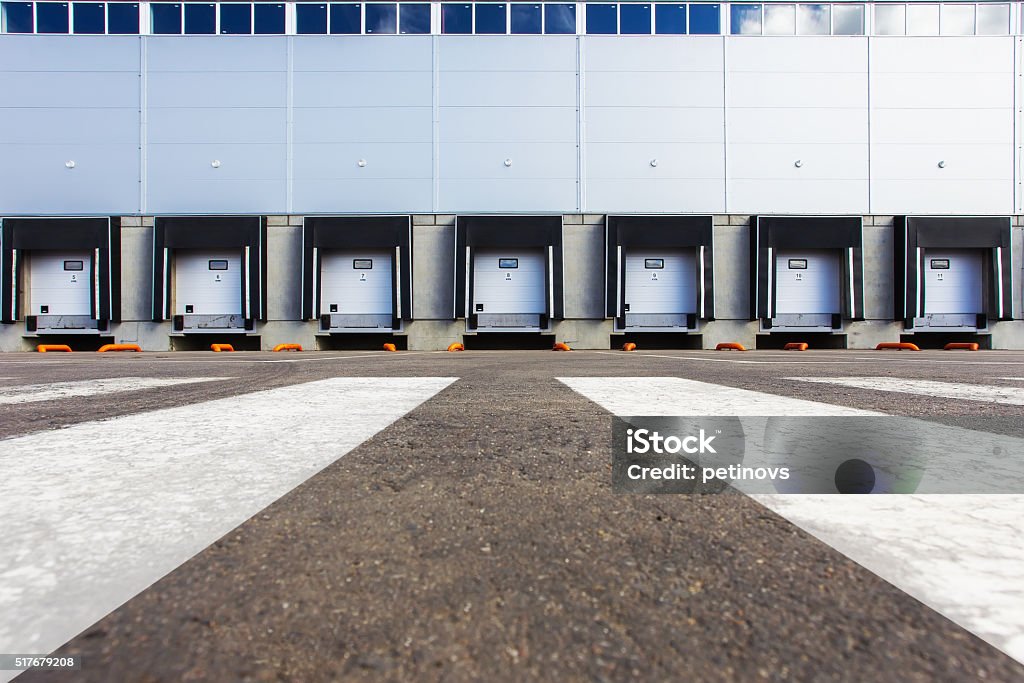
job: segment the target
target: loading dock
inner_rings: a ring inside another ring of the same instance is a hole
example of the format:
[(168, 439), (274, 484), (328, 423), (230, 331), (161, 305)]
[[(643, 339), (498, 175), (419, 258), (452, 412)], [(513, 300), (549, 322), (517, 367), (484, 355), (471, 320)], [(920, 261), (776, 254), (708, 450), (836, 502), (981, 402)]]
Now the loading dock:
[(607, 291), (606, 302), (607, 316), (614, 319), (614, 332), (687, 333), (698, 331), (700, 321), (714, 319), (713, 230), (712, 216), (609, 216), (606, 225)]
[(518, 217), (459, 217), (457, 221), (455, 262), (456, 266), (455, 317), (465, 317), (467, 333), (490, 332), (544, 332), (550, 330), (552, 321), (563, 317), (562, 285), (561, 216)]
[(862, 319), (864, 295), (862, 240), (862, 219), (858, 217), (775, 217), (753, 216), (751, 220), (752, 317), (759, 320), (761, 333), (778, 333), (801, 332), (836, 334), (843, 332), (845, 321)]
[(153, 321), (172, 320), (173, 334), (230, 333), (254, 333), (256, 321), (265, 320), (266, 242), (266, 220), (259, 217), (158, 217), (155, 222), (153, 264)]
[(318, 217), (305, 219), (303, 231), (303, 283), (302, 308), (304, 320), (319, 320), (319, 334), (330, 335), (353, 333), (397, 333), (403, 331), (405, 321), (410, 320), (412, 307), (411, 236), (411, 219), (407, 216), (386, 217)]
[(897, 217), (895, 223), (895, 248), (896, 316), (903, 319), (906, 332), (975, 333), (987, 330), (990, 320), (1012, 320), (1011, 275), (1012, 271), (1011, 224), (1009, 217)]
[(99, 218), (5, 218), (0, 233), (0, 286), (2, 290), (2, 323), (14, 323), (24, 316), (28, 335), (65, 334), (98, 334), (107, 330), (111, 321), (118, 321), (120, 313), (120, 224), (117, 219)]

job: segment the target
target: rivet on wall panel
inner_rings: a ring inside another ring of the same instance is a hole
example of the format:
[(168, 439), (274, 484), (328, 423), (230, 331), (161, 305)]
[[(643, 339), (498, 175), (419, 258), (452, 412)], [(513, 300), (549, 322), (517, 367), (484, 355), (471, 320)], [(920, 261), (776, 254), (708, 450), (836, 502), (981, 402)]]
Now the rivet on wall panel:
[(658, 165), (658, 159), (654, 158), (656, 159), (651, 159), (650, 164), (651, 167), (657, 167)]
[(504, 161), (504, 166), (509, 167), (512, 165), (512, 161), (510, 158), (506, 158)]
[(801, 168), (803, 164), (802, 160), (799, 160), (799, 159), (794, 162), (794, 166), (797, 168)]
[(220, 168), (221, 164), (220, 160), (213, 160), (210, 165), (214, 168)]
[(939, 168), (945, 168), (946, 164), (947, 163), (943, 160), (941, 161), (939, 161), (937, 165), (938, 165)]
[(67, 160), (65, 164), (66, 168), (70, 169), (74, 168), (76, 164), (74, 160)]
[(367, 163), (368, 162), (364, 159), (359, 159), (357, 162), (357, 166), (361, 168), (366, 167)]

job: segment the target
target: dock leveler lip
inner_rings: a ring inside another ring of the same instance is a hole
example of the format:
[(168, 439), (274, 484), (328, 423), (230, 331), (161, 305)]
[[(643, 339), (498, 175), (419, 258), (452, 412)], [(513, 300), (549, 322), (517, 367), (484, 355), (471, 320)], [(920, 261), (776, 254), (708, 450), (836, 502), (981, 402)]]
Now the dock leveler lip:
[[(19, 262), (25, 252), (77, 251), (92, 254), (91, 265), (88, 269), (90, 300), (89, 329), (77, 330), (93, 333), (106, 330), (111, 322), (119, 322), (121, 315), (121, 245), (119, 218), (70, 218), (13, 217), (2, 219), (0, 230), (0, 323), (13, 324), (24, 315), (28, 333), (45, 332), (45, 321), (40, 320), (43, 316), (25, 315)], [(53, 332), (64, 333), (72, 330), (54, 328)]]
[(762, 327), (770, 332), (778, 312), (777, 283), (777, 255), (779, 251), (796, 252), (803, 250), (836, 250), (840, 255), (839, 311), (832, 314), (827, 329), (840, 330), (843, 320), (864, 320), (864, 277), (862, 216), (750, 216), (751, 320), (762, 320)]
[(185, 332), (184, 316), (171, 314), (172, 275), (174, 268), (174, 252), (178, 249), (201, 250), (237, 250), (242, 254), (241, 263), (240, 294), (242, 323), (237, 332), (253, 332), (256, 321), (266, 321), (266, 218), (259, 216), (182, 216), (178, 217), (157, 217), (155, 221), (153, 247), (153, 299), (152, 316), (154, 323), (173, 319), (175, 332)]
[(475, 253), (481, 250), (491, 252), (504, 249), (510, 252), (504, 256), (515, 256), (517, 250), (527, 253), (542, 252), (544, 264), (544, 297), (543, 312), (533, 316), (537, 325), (522, 327), (523, 331), (541, 332), (550, 329), (551, 321), (563, 319), (564, 315), (562, 237), (562, 215), (536, 216), (458, 216), (456, 226), (453, 319), (465, 318), (469, 333), (482, 331), (474, 293), (474, 281)]
[(670, 250), (692, 250), (694, 255), (695, 311), (687, 313), (687, 328), (679, 328), (680, 332), (696, 329), (699, 320), (711, 320), (715, 318), (714, 297), (714, 244), (712, 216), (619, 216), (611, 215), (607, 217), (605, 246), (606, 256), (606, 317), (614, 320), (616, 330), (624, 330), (627, 325), (626, 277), (627, 253), (631, 250), (639, 251)]
[[(896, 216), (894, 223), (894, 249), (895, 319), (903, 321), (906, 330), (924, 331), (928, 329), (926, 272), (929, 268), (927, 251), (974, 250), (980, 253), (982, 258), (981, 301), (984, 312), (977, 313), (974, 329), (986, 329), (989, 321), (1013, 319), (1011, 221), (1009, 217), (956, 217)], [(950, 331), (948, 326), (936, 326), (935, 331)], [(935, 267), (951, 265), (935, 263)]]
[[(410, 215), (369, 217), (339, 216), (308, 217), (304, 219), (302, 246), (302, 282), (301, 311), (303, 320), (321, 320), (321, 331), (339, 329), (330, 322), (338, 312), (321, 309), (323, 285), (321, 276), (323, 253), (332, 250), (353, 252), (384, 251), (394, 255), (391, 261), (391, 329), (374, 331), (391, 332), (403, 330), (403, 323), (412, 320), (412, 228)], [(353, 265), (373, 268), (373, 263)], [(367, 331), (357, 328), (352, 331)]]

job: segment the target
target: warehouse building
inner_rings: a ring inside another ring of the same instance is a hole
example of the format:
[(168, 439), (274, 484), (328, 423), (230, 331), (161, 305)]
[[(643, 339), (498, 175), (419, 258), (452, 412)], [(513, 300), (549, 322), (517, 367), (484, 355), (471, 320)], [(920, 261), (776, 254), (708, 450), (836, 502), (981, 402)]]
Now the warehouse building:
[(1024, 74), (1021, 3), (996, 2), (773, 3), (0, 2), (0, 351), (24, 350), (51, 339), (86, 348), (108, 341), (135, 342), (150, 350), (205, 348), (214, 340), (257, 349), (294, 341), (308, 348), (377, 348), (386, 340), (410, 349), (546, 345), (557, 339), (581, 348), (614, 348), (626, 341), (680, 348), (710, 348), (725, 340), (768, 349), (798, 339), (817, 347), (864, 348), (902, 339), (928, 346), (967, 339), (992, 348), (1023, 348)]

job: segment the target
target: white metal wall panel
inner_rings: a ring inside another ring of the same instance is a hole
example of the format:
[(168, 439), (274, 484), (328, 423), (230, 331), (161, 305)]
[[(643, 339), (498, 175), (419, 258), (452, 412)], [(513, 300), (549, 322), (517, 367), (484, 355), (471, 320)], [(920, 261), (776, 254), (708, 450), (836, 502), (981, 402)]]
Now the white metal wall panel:
[[(77, 315), (88, 316), (92, 314), (92, 290), (93, 254), (90, 252), (33, 251), (30, 256), (30, 315)], [(80, 263), (81, 270), (72, 267)], [(46, 311), (41, 310), (43, 306), (47, 307)], [(66, 267), (72, 263), (71, 269)]]
[(581, 39), (584, 69), (583, 114), (584, 155), (583, 174), (585, 209), (592, 212), (619, 211), (652, 211), (719, 212), (724, 211), (724, 83), (721, 39), (692, 38), (685, 41), (655, 40), (641, 38), (589, 36)]
[(302, 36), (294, 41), (292, 211), (311, 213), (344, 212), (424, 212), (433, 209), (433, 99), (431, 39), (415, 37), (355, 36)]
[[(662, 314), (695, 313), (697, 308), (695, 253), (693, 249), (683, 250), (651, 250), (640, 251), (626, 250), (624, 305), (629, 305), (628, 314)], [(663, 268), (646, 268), (648, 259), (659, 259), (663, 264)]]
[(438, 105), (437, 178), (439, 210), (455, 211), (571, 211), (577, 208), (577, 180), (578, 176), (576, 51), (574, 39), (525, 36), (495, 38), (447, 36), (438, 41)]
[[(320, 251), (321, 273), (321, 314), (378, 315), (391, 315), (393, 302), (392, 254), (387, 251), (332, 251)], [(362, 262), (368, 262), (372, 267), (366, 268)]]
[(139, 38), (4, 35), (0, 43), (0, 91), (4, 94), (0, 119), (0, 210), (7, 214), (72, 214), (135, 213), (139, 211), (139, 67)]
[(726, 39), (727, 118), (726, 149), (728, 212), (756, 213), (768, 210), (786, 213), (862, 213), (868, 210), (868, 114), (867, 39), (834, 37), (774, 37)]
[[(174, 250), (175, 315), (242, 315), (241, 278), (241, 253), (237, 251), (211, 250)], [(210, 270), (211, 261), (227, 261), (227, 270)], [(186, 306), (192, 306), (192, 310), (187, 310)]]
[(1014, 204), (1013, 107), (1014, 81), (1013, 38), (1008, 36), (950, 39), (923, 37), (880, 37), (871, 39), (871, 213), (990, 214), (1012, 213)]
[[(976, 314), (984, 312), (982, 275), (983, 269), (982, 251), (977, 249), (965, 250), (925, 249), (924, 254), (925, 262), (924, 275), (925, 281), (924, 286), (925, 292), (924, 311), (925, 315), (946, 314)], [(948, 261), (949, 268), (945, 269), (935, 268), (935, 261)]]
[[(781, 250), (776, 253), (775, 286), (776, 302), (774, 310), (776, 315), (799, 314), (832, 314), (841, 312), (840, 301), (840, 250), (805, 250), (797, 251)], [(805, 261), (807, 267), (803, 269), (790, 268), (790, 260), (798, 260)]]
[(284, 212), (287, 204), (287, 43), (284, 37), (214, 37), (152, 37), (146, 38), (146, 102), (148, 118), (146, 136), (146, 211), (157, 213), (229, 213)]
[[(474, 252), (473, 304), (484, 304), (484, 314), (543, 314), (546, 309), (546, 276), (545, 253), (540, 250), (509, 249), (500, 251), (480, 249)], [(518, 258), (518, 268), (499, 268), (499, 259)]]

